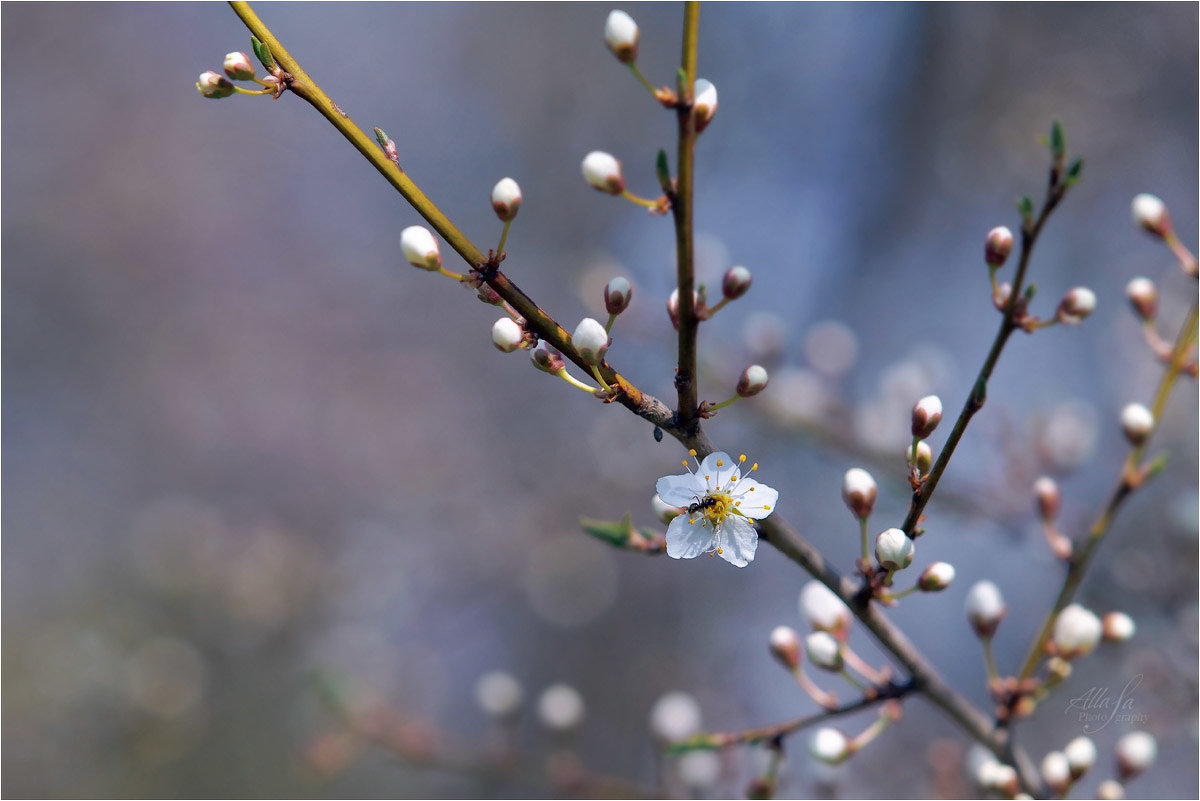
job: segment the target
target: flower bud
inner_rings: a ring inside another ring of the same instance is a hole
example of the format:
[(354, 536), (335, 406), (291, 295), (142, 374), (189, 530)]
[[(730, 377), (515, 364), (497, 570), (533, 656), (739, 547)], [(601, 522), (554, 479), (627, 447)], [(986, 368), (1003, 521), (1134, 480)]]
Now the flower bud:
[(616, 277), (609, 281), (604, 288), (604, 301), (607, 312), (611, 315), (621, 314), (629, 305), (632, 295), (632, 287), (629, 281), (623, 277)]
[(519, 186), (514, 179), (507, 177), (498, 181), (491, 192), (491, 203), (494, 211), (502, 222), (509, 222), (517, 216), (522, 199), (522, 194)]
[[(677, 287), (671, 293), (668, 298), (667, 305), (668, 314), (674, 328), (678, 329), (679, 323), (679, 295)], [(693, 294), (693, 309), (697, 308), (699, 301), (699, 295), (694, 291)]]
[(1143, 772), (1153, 764), (1157, 756), (1157, 744), (1155, 738), (1147, 732), (1135, 731), (1122, 736), (1118, 741), (1115, 748), (1117, 761), (1122, 779), (1126, 780)]
[(1139, 446), (1144, 443), (1153, 430), (1155, 423), (1152, 413), (1143, 405), (1139, 403), (1131, 403), (1123, 409), (1120, 420), (1123, 431), (1129, 442), (1135, 446)]
[(604, 327), (599, 322), (592, 318), (584, 318), (577, 326), (572, 337), (572, 342), (584, 362), (591, 366), (597, 366), (602, 363), (606, 351), (609, 345), (609, 337)]
[(842, 497), (847, 506), (859, 520), (867, 518), (871, 513), (877, 497), (877, 485), (870, 473), (861, 468), (851, 468), (844, 475), (842, 491)]
[(990, 581), (982, 580), (973, 585), (968, 594), (965, 605), (968, 618), (977, 635), (982, 638), (990, 638), (1008, 611), (998, 587)]
[(819, 761), (833, 765), (839, 764), (850, 756), (852, 744), (849, 738), (842, 731), (829, 727), (824, 727), (816, 731), (808, 741), (808, 749), (811, 756)]
[(639, 30), (637, 24), (626, 12), (619, 10), (612, 10), (607, 18), (604, 33), (606, 43), (609, 48), (620, 61), (627, 64), (636, 61), (638, 53)]
[[(923, 474), (927, 474), (933, 466), (933, 455), (932, 448), (926, 441), (922, 440), (917, 443), (916, 450), (916, 468)], [(905, 452), (906, 461), (911, 461), (912, 455), (912, 451), (911, 447), (906, 447)]]
[(233, 52), (226, 54), (223, 67), (225, 73), (230, 79), (243, 81), (252, 80), (255, 76), (255, 69), (248, 55), (242, 52)]
[(946, 589), (955, 578), (955, 568), (947, 562), (934, 562), (925, 569), (918, 580), (918, 586), (921, 591), (928, 592), (934, 592)]
[(198, 90), (204, 97), (212, 99), (219, 99), (228, 97), (234, 93), (235, 87), (225, 76), (212, 71), (206, 71), (200, 75), (196, 85)]
[(1072, 779), (1070, 765), (1067, 757), (1062, 751), (1053, 751), (1046, 754), (1041, 763), (1040, 770), (1042, 778), (1048, 787), (1057, 794), (1061, 795), (1069, 788)]
[(1060, 657), (1069, 660), (1083, 656), (1091, 652), (1099, 641), (1102, 631), (1102, 624), (1098, 617), (1080, 604), (1073, 603), (1062, 610), (1056, 618), (1052, 638)]
[(707, 127), (715, 115), (717, 108), (717, 91), (714, 85), (706, 79), (697, 78), (694, 85), (694, 99), (693, 108), (695, 131), (698, 135)]
[(651, 709), (649, 722), (652, 733), (661, 740), (668, 742), (687, 738), (699, 731), (701, 726), (701, 709), (695, 698), (686, 692), (676, 691), (660, 696)]
[(571, 686), (560, 683), (546, 688), (539, 697), (537, 711), (540, 722), (549, 729), (564, 732), (577, 728), (582, 722), (585, 716), (585, 705), (582, 696)]
[(482, 302), (492, 305), (500, 305), (503, 301), (500, 295), (490, 286), (486, 284), (481, 284), (476, 290), (477, 298)]
[(557, 373), (566, 366), (558, 350), (542, 339), (530, 352), (532, 364), (537, 368), (551, 374)]
[(477, 681), (474, 688), (476, 701), (484, 712), (494, 717), (501, 718), (508, 717), (517, 711), (523, 698), (523, 691), (519, 682), (511, 675), (502, 671), (494, 671), (481, 676)]
[(1020, 788), (1018, 775), (1013, 767), (993, 759), (982, 764), (977, 778), (983, 787), (1011, 797), (1016, 795)]
[(655, 494), (652, 500), (652, 508), (655, 515), (662, 523), (667, 524), (676, 517), (683, 513), (684, 510), (680, 507), (673, 506), (663, 501), (659, 495)]
[(1067, 324), (1079, 324), (1085, 318), (1091, 314), (1095, 307), (1096, 299), (1094, 293), (1086, 287), (1074, 287), (1065, 294), (1060, 302), (1057, 313), (1057, 317), (1060, 322)]
[(1067, 760), (1072, 780), (1078, 779), (1094, 764), (1097, 757), (1097, 749), (1093, 741), (1085, 736), (1079, 736), (1071, 741), (1064, 750), (1064, 754)]
[(492, 339), (495, 347), (505, 353), (510, 353), (520, 348), (525, 341), (523, 328), (508, 316), (497, 319), (492, 328)]
[(1168, 211), (1163, 201), (1155, 195), (1143, 193), (1134, 197), (1131, 206), (1131, 213), (1134, 222), (1148, 231), (1161, 237), (1165, 237), (1171, 233), (1172, 227)]
[(772, 630), (769, 639), (770, 652), (790, 670), (795, 670), (800, 664), (799, 640), (796, 631), (786, 626), (779, 626)]
[(808, 635), (805, 639), (805, 651), (808, 658), (818, 668), (833, 672), (837, 672), (843, 669), (843, 659), (838, 641), (830, 634), (824, 631), (817, 631)]
[(759, 365), (752, 365), (745, 368), (738, 381), (735, 392), (742, 397), (751, 397), (759, 393), (767, 386), (769, 378), (766, 369)]
[(990, 230), (985, 237), (985, 260), (990, 267), (997, 268), (1004, 264), (1011, 252), (1014, 240), (1012, 232), (1006, 226), (999, 226)]
[(877, 536), (875, 547), (876, 559), (883, 568), (894, 571), (906, 568), (911, 564), (915, 551), (915, 546), (909, 537), (900, 528), (889, 528)]
[(1153, 320), (1156, 315), (1158, 303), (1158, 295), (1155, 283), (1146, 277), (1137, 277), (1130, 280), (1126, 286), (1126, 295), (1138, 316), (1145, 321)]
[(1103, 639), (1110, 642), (1124, 642), (1132, 638), (1136, 632), (1136, 625), (1130, 616), (1121, 612), (1111, 612), (1102, 617)]
[(822, 583), (814, 579), (809, 581), (802, 590), (799, 600), (800, 612), (815, 629), (827, 631), (836, 635), (849, 629), (851, 622), (851, 612), (842, 600)]
[(1042, 521), (1053, 521), (1057, 517), (1061, 502), (1061, 494), (1056, 482), (1050, 476), (1042, 476), (1035, 481), (1033, 488), (1038, 515)]
[(752, 281), (752, 274), (745, 266), (735, 265), (727, 270), (722, 280), (722, 289), (723, 297), (732, 300), (743, 296), (750, 288)]
[(1096, 794), (1096, 798), (1105, 801), (1119, 801), (1126, 798), (1124, 787), (1121, 783), (1111, 779), (1101, 782), (1097, 787)]
[(582, 162), (582, 171), (587, 182), (597, 190), (615, 195), (621, 194), (625, 189), (625, 183), (622, 173), (620, 162), (610, 154), (599, 151), (591, 151)]
[(400, 245), (405, 258), (415, 267), (433, 272), (438, 271), (441, 267), (441, 260), (438, 245), (432, 233), (422, 226), (408, 226), (401, 232)]
[(716, 784), (720, 777), (722, 769), (722, 761), (715, 752), (694, 750), (686, 753), (677, 760), (677, 769), (680, 780), (698, 796), (706, 795), (703, 791), (707, 791)]
[(994, 294), (993, 299), (994, 306), (999, 310), (1003, 311), (1007, 308), (1012, 292), (1012, 285), (1008, 282), (1001, 282), (998, 286)]
[(942, 418), (942, 405), (939, 397), (935, 395), (930, 395), (920, 399), (914, 406), (912, 414), (912, 425), (911, 430), (914, 437), (920, 439), (925, 439), (934, 431)]

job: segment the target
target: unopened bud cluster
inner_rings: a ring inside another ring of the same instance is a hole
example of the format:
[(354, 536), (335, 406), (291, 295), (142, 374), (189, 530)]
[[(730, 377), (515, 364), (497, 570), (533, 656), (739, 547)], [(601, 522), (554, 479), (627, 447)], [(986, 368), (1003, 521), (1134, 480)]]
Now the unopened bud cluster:
[(201, 95), (210, 99), (222, 99), (230, 96), (237, 92), (256, 94), (270, 94), (272, 89), (245, 90), (236, 87), (233, 81), (253, 81), (264, 86), (278, 85), (278, 78), (269, 75), (266, 81), (257, 81), (254, 65), (247, 53), (236, 51), (225, 54), (223, 65), (223, 74), (211, 70), (201, 73), (197, 81), (196, 86)]

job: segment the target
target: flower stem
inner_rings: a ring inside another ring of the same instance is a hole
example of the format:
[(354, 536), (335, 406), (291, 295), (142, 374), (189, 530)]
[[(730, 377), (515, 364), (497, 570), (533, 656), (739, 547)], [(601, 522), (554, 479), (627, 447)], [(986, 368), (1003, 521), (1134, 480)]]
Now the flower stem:
[(634, 204), (648, 208), (657, 208), (659, 204), (657, 201), (646, 199), (632, 193), (627, 190), (623, 190), (620, 196)]
[(868, 520), (866, 516), (859, 517), (861, 533), (861, 548), (862, 558), (865, 562), (869, 562), (870, 558), (869, 545)]
[(638, 68), (635, 61), (627, 64), (631, 71), (635, 76), (650, 93), (657, 98), (658, 94), (658, 90), (644, 77)]
[(597, 388), (584, 383), (576, 379), (563, 367), (555, 374), (571, 385), (580, 389), (590, 394), (594, 394)]
[(499, 256), (504, 253), (504, 248), (509, 231), (512, 220), (505, 221), (501, 236), (495, 252), (497, 256)]

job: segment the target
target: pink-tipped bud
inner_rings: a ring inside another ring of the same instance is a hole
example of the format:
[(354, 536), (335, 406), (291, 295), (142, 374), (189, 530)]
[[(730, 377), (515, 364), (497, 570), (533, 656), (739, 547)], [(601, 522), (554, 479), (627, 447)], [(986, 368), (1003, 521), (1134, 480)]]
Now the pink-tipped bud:
[(1118, 765), (1122, 780), (1127, 780), (1143, 772), (1153, 765), (1157, 757), (1157, 744), (1155, 738), (1148, 733), (1141, 731), (1135, 731), (1121, 737), (1118, 741), (1115, 749)]
[(491, 203), (494, 211), (502, 222), (509, 222), (517, 216), (522, 199), (522, 194), (519, 186), (514, 179), (507, 177), (500, 180), (494, 187), (491, 194)]
[(1121, 612), (1111, 612), (1102, 617), (1103, 639), (1109, 642), (1124, 642), (1132, 638), (1136, 632), (1136, 624), (1130, 616)]
[(844, 476), (842, 490), (842, 497), (846, 505), (859, 520), (864, 519), (870, 516), (877, 497), (877, 485), (870, 473), (863, 469), (855, 467), (848, 470)]
[(556, 374), (566, 366), (558, 350), (542, 339), (530, 352), (531, 360), (535, 367), (550, 374)]
[[(674, 328), (678, 330), (679, 324), (679, 295), (677, 287), (671, 293), (668, 298), (666, 305), (669, 317)], [(699, 297), (697, 293), (693, 291), (693, 310), (699, 305)]]
[(998, 226), (989, 231), (985, 239), (985, 259), (988, 265), (994, 268), (1002, 266), (1006, 261), (1012, 250), (1014, 239), (1011, 230), (1004, 226)]
[(965, 605), (968, 619), (977, 635), (982, 638), (990, 638), (1008, 611), (998, 587), (990, 581), (984, 580), (973, 585), (968, 594)]
[(878, 535), (875, 544), (875, 553), (878, 563), (886, 570), (895, 571), (907, 568), (911, 563), (915, 554), (915, 546), (911, 539), (900, 528), (889, 528)]
[(520, 348), (524, 342), (524, 331), (511, 317), (502, 317), (495, 322), (492, 328), (492, 340), (495, 347), (505, 353), (510, 353)]
[(598, 366), (603, 362), (605, 353), (609, 345), (609, 337), (603, 325), (592, 318), (584, 318), (577, 326), (572, 336), (572, 343), (585, 363), (591, 366)]
[(607, 46), (622, 63), (632, 63), (637, 60), (640, 31), (636, 23), (626, 12), (619, 10), (612, 10), (606, 20), (604, 35)]
[(701, 133), (709, 124), (715, 115), (717, 108), (717, 91), (714, 85), (708, 80), (700, 78), (695, 80), (694, 91), (695, 97), (693, 105), (693, 112), (695, 120), (695, 130), (697, 134)]
[(1126, 295), (1138, 316), (1145, 321), (1153, 320), (1156, 316), (1158, 304), (1158, 295), (1156, 285), (1150, 279), (1143, 277), (1136, 277), (1128, 282), (1126, 286)]
[[(922, 440), (917, 443), (916, 450), (916, 467), (921, 474), (927, 474), (933, 466), (933, 455), (932, 448), (926, 441)], [(912, 447), (905, 447), (905, 457), (907, 462), (912, 463)]]
[(759, 393), (767, 386), (769, 378), (767, 370), (760, 365), (752, 365), (745, 368), (738, 381), (735, 392), (742, 397), (751, 397)]
[(1033, 488), (1038, 514), (1042, 521), (1053, 521), (1057, 517), (1061, 502), (1061, 494), (1057, 484), (1053, 479), (1047, 476), (1043, 476), (1035, 481)]
[(626, 278), (618, 276), (607, 283), (604, 289), (604, 302), (607, 312), (611, 315), (617, 315), (623, 312), (629, 305), (632, 295), (632, 286)]
[(792, 671), (799, 667), (800, 661), (799, 639), (796, 631), (786, 626), (778, 626), (770, 633), (769, 644), (771, 653)]
[(810, 754), (814, 759), (827, 764), (836, 765), (846, 760), (852, 754), (852, 742), (848, 736), (839, 730), (830, 727), (826, 727), (817, 730), (808, 741), (808, 749)]
[(662, 523), (667, 524), (676, 517), (683, 513), (683, 509), (666, 503), (659, 495), (655, 494), (652, 500), (652, 508), (655, 515)]
[(591, 186), (600, 191), (615, 195), (621, 194), (625, 189), (625, 183), (622, 173), (620, 162), (610, 154), (599, 151), (592, 151), (585, 158), (582, 163), (583, 176)]
[(1069, 769), (1072, 780), (1080, 778), (1096, 761), (1098, 752), (1094, 742), (1086, 736), (1079, 736), (1072, 740), (1066, 747), (1063, 752), (1068, 762)]
[(832, 635), (824, 631), (817, 631), (808, 635), (805, 639), (805, 652), (810, 662), (819, 668), (833, 672), (841, 671), (843, 667), (843, 659), (839, 643)]
[(934, 431), (941, 420), (943, 411), (941, 402), (939, 397), (935, 395), (930, 395), (920, 399), (913, 407), (911, 431), (914, 438), (925, 439)]
[(400, 245), (404, 255), (411, 265), (420, 269), (435, 272), (441, 268), (441, 260), (437, 242), (431, 232), (422, 226), (408, 226), (401, 232)]
[(1096, 298), (1093, 292), (1085, 287), (1075, 287), (1068, 291), (1063, 297), (1058, 308), (1057, 317), (1060, 322), (1067, 324), (1079, 324), (1085, 318), (1091, 314), (1095, 307)]
[(235, 87), (226, 76), (217, 73), (213, 71), (206, 71), (200, 75), (196, 85), (198, 90), (204, 97), (212, 99), (220, 99), (228, 97), (234, 93)]
[(233, 52), (226, 54), (223, 67), (225, 73), (230, 79), (243, 81), (252, 80), (255, 76), (255, 68), (248, 55), (242, 52)]
[(1144, 443), (1153, 430), (1155, 423), (1154, 417), (1148, 408), (1139, 403), (1131, 403), (1123, 409), (1120, 419), (1122, 429), (1128, 441), (1135, 446), (1139, 446)]
[(739, 298), (749, 290), (752, 282), (752, 274), (745, 266), (735, 265), (727, 270), (722, 280), (722, 292), (724, 297), (731, 300)]
[(1162, 200), (1153, 194), (1143, 193), (1134, 197), (1131, 206), (1131, 214), (1134, 222), (1146, 230), (1161, 237), (1167, 237), (1173, 229), (1167, 208)]
[(1056, 618), (1052, 638), (1059, 656), (1068, 660), (1087, 655), (1093, 650), (1099, 641), (1102, 633), (1102, 625), (1099, 618), (1080, 604), (1073, 603), (1062, 610)]
[(936, 592), (946, 589), (951, 583), (955, 576), (955, 568), (947, 562), (934, 562), (923, 571), (918, 581), (918, 586), (921, 591), (928, 592)]

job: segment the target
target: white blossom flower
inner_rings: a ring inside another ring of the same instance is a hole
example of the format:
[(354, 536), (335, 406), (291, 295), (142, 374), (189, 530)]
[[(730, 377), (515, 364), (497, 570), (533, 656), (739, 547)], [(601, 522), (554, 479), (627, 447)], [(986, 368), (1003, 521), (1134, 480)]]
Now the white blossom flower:
[(735, 461), (725, 452), (709, 454), (699, 465), (697, 472), (661, 477), (656, 484), (657, 495), (666, 503), (684, 508), (685, 512), (671, 521), (666, 534), (667, 554), (673, 558), (692, 558), (706, 553), (718, 555), (735, 566), (744, 567), (753, 559), (758, 544), (758, 535), (750, 521), (764, 518), (771, 514), (778, 498), (778, 491), (747, 477), (758, 465), (751, 466), (746, 476), (742, 476), (741, 467), (746, 458), (743, 454)]

